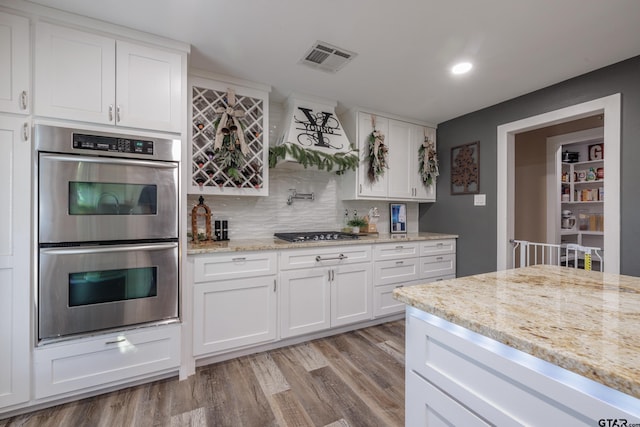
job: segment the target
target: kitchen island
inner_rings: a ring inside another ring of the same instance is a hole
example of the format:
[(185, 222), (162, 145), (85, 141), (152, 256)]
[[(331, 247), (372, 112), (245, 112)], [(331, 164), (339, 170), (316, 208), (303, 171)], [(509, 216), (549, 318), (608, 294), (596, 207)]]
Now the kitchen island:
[(605, 420), (626, 420), (630, 424), (640, 421), (640, 278), (587, 271), (555, 266), (533, 266), (395, 289), (394, 298), (407, 304), (406, 365), (406, 425), (425, 425), (431, 420), (444, 419), (455, 425), (516, 424), (537, 425), (625, 425)]

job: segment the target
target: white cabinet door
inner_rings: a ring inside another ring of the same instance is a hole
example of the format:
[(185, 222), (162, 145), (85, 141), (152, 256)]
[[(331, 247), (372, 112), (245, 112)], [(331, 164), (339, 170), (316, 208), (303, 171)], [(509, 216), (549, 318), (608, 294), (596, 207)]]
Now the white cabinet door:
[(408, 123), (395, 120), (389, 120), (389, 132), (388, 136), (389, 146), (389, 178), (388, 197), (391, 199), (406, 199), (413, 198), (414, 188), (414, 182), (412, 163), (416, 156), (413, 156), (411, 150), (415, 132), (415, 126)]
[(281, 273), (280, 307), (281, 317), (281, 337), (284, 338), (322, 330), (331, 327), (330, 275), (332, 271), (328, 268), (314, 268), (310, 269), (285, 271)]
[(29, 400), (30, 380), (30, 307), (29, 252), (30, 232), (29, 216), (30, 208), (30, 144), (28, 136), (28, 122), (20, 118), (9, 118), (0, 116), (0, 198), (3, 202), (0, 206), (0, 326), (0, 395), (0, 409)]
[(179, 133), (181, 129), (181, 91), (182, 79), (181, 58), (179, 54), (125, 42), (117, 41), (117, 69), (116, 116), (118, 125)]
[(29, 47), (29, 22), (27, 18), (0, 12), (0, 111), (5, 112), (26, 114), (30, 113), (29, 92), (29, 60), (30, 56)]
[(335, 327), (360, 321), (368, 320), (372, 318), (372, 272), (371, 263), (360, 263), (362, 264), (345, 265), (334, 267), (331, 271), (331, 327)]
[(413, 143), (410, 152), (412, 173), (411, 174), (414, 180), (414, 198), (423, 201), (430, 201), (434, 202), (436, 199), (436, 182), (435, 179), (431, 185), (424, 184), (420, 175), (420, 165), (419, 150), (425, 139), (425, 133), (435, 144), (436, 138), (436, 130), (432, 128), (428, 128), (421, 126), (415, 125), (415, 129), (414, 136), (412, 140)]
[(194, 285), (194, 356), (213, 353), (275, 340), (276, 336), (277, 306), (277, 289), (276, 276), (263, 276), (238, 279)]
[(35, 72), (35, 115), (106, 124), (115, 124), (115, 39), (46, 23), (38, 23), (36, 30)]
[[(358, 192), (358, 196), (379, 197), (383, 198), (387, 197), (389, 176), (390, 171), (388, 168), (383, 175), (379, 176), (377, 180), (372, 182), (368, 176), (369, 164), (367, 157), (369, 154), (369, 138), (374, 129), (372, 123), (372, 114), (358, 112), (358, 139), (359, 155), (362, 160), (358, 169), (358, 181), (359, 185)], [(389, 145), (389, 119), (382, 117), (376, 116), (375, 121), (377, 130), (381, 131), (385, 138), (385, 144)]]

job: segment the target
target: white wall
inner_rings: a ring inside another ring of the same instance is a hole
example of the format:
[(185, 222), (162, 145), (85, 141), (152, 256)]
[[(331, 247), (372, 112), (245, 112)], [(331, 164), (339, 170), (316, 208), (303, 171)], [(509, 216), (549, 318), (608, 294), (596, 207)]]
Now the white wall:
[[(389, 233), (389, 201), (344, 201), (338, 200), (340, 177), (331, 172), (312, 170), (296, 170), (276, 168), (270, 170), (269, 183), (269, 197), (204, 196), (206, 204), (211, 208), (213, 220), (222, 219), (229, 221), (229, 239), (271, 238), (275, 232), (298, 231), (329, 231), (342, 229), (345, 208), (349, 209), (350, 217), (356, 208), (360, 216), (366, 215), (371, 207), (377, 207), (380, 214), (378, 229), (380, 233)], [(407, 203), (408, 232), (418, 232), (418, 203)], [(295, 188), (298, 193), (315, 193), (315, 200), (294, 200), (291, 206), (286, 204), (290, 188)], [(190, 211), (198, 202), (199, 195), (190, 194), (188, 197), (189, 229), (191, 224)]]

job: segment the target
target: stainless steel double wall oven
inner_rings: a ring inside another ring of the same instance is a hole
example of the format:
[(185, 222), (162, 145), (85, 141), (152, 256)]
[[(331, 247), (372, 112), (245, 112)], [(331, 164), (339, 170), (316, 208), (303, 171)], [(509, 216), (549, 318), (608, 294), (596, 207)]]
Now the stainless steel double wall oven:
[(43, 340), (178, 318), (179, 267), (178, 228), (180, 141), (175, 140), (96, 132), (41, 125), (36, 125), (34, 133), (37, 158), (38, 264), (38, 339)]

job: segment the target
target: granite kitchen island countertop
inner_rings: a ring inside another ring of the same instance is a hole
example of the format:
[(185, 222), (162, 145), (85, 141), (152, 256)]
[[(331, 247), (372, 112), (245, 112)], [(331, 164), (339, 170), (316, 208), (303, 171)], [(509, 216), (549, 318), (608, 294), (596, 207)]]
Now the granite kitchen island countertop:
[(418, 309), (595, 381), (640, 399), (640, 278), (554, 266), (533, 266), (523, 268), (489, 273), (420, 285), (394, 289), (394, 298)]
[(213, 241), (197, 243), (188, 242), (187, 255), (228, 252), (271, 250), (332, 246), (397, 242), (422, 241), (458, 238), (456, 234), (449, 234), (425, 232), (419, 233), (409, 233), (401, 235), (381, 234), (364, 235), (354, 240), (344, 240), (318, 241), (299, 243), (293, 243), (275, 238), (253, 239), (244, 239), (219, 242)]

